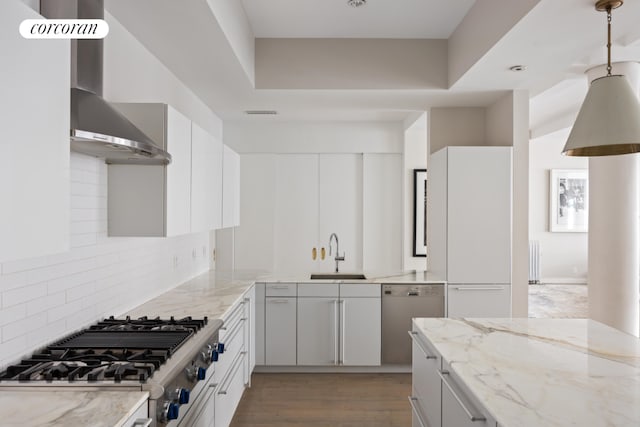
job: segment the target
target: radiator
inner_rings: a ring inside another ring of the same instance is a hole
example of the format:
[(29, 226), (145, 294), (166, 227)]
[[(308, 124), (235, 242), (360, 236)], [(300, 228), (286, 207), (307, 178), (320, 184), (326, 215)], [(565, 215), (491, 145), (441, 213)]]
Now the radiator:
[(535, 240), (529, 240), (529, 284), (540, 284), (540, 254), (539, 241)]

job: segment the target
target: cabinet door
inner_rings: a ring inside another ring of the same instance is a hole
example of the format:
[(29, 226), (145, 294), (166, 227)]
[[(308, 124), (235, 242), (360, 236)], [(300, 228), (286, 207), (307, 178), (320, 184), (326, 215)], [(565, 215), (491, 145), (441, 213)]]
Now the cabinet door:
[[(327, 248), (327, 256), (325, 260), (319, 259), (314, 271), (333, 271), (335, 267), (335, 251), (329, 256), (329, 238), (332, 233), (336, 233), (339, 239), (340, 255), (345, 255), (345, 260), (339, 263), (339, 268), (345, 271), (353, 271), (362, 270), (362, 220), (363, 216), (362, 205), (362, 154), (320, 154), (319, 159), (318, 208), (318, 246)], [(337, 250), (334, 243), (333, 251)]]
[(167, 106), (166, 117), (167, 149), (172, 156), (172, 162), (166, 166), (166, 197), (165, 201), (166, 215), (166, 236), (173, 236), (191, 233), (191, 121), (172, 107)]
[(223, 174), (223, 200), (222, 205), (223, 209), (222, 218), (222, 227), (231, 227), (239, 225), (240, 215), (240, 156), (234, 151), (225, 145), (224, 148)]
[(483, 284), (467, 285), (447, 284), (447, 293), (448, 317), (511, 317), (511, 285), (487, 285)]
[(194, 123), (192, 123), (192, 159), (191, 182), (191, 233), (221, 228), (222, 204), (222, 146), (221, 142)]
[(265, 311), (265, 365), (296, 365), (296, 298), (276, 297), (267, 297)]
[(269, 270), (278, 271), (309, 272), (317, 269), (317, 263), (312, 258), (312, 248), (317, 247), (318, 237), (318, 155), (286, 154), (277, 156), (276, 169), (275, 231), (274, 237), (275, 257), (274, 267)]
[(341, 302), (341, 322), (340, 359), (343, 365), (366, 366), (379, 366), (381, 362), (381, 298), (343, 298)]
[(429, 158), (427, 189), (429, 202), (427, 204), (427, 264), (429, 269), (436, 277), (447, 278), (447, 168), (448, 150), (444, 149), (432, 154)]
[[(244, 154), (241, 159), (240, 183), (242, 190), (240, 197), (240, 226), (234, 230), (234, 258), (235, 268), (241, 270), (253, 270), (274, 271), (274, 244), (275, 236), (274, 232), (276, 201), (276, 156), (269, 154)], [(309, 255), (309, 250), (305, 250), (305, 254)]]
[(507, 147), (448, 147), (447, 238), (447, 281), (455, 283), (510, 283), (511, 279), (511, 149)]
[(441, 369), (441, 356), (424, 341), (427, 341), (416, 332), (412, 332), (412, 395), (416, 398), (414, 406), (418, 414), (414, 414), (414, 420), (419, 417), (426, 421), (429, 426), (441, 426), (441, 381), (437, 371)]
[(402, 217), (399, 213), (402, 202), (402, 156), (398, 154), (363, 154), (363, 219), (362, 223), (363, 233), (363, 270), (396, 271), (402, 270)]
[(339, 301), (337, 297), (331, 298), (323, 298), (299, 297), (298, 302), (297, 329), (297, 365), (336, 365), (338, 360), (339, 310)]
[(46, 40), (24, 39), (18, 31), (18, 24), (25, 19), (42, 19), (39, 15), (20, 1), (2, 2), (2, 11), (0, 15), (0, 50), (4, 59), (0, 68), (0, 115), (2, 119), (2, 138), (0, 142), (0, 198), (2, 205), (0, 212), (0, 262), (67, 251), (69, 247), (70, 201), (69, 181), (70, 175), (69, 132), (70, 116), (70, 40)]
[(244, 365), (245, 354), (239, 354), (232, 366), (227, 377), (221, 382), (215, 392), (215, 427), (228, 427), (232, 420), (236, 409), (240, 401), (246, 385), (244, 379), (244, 372), (242, 368)]

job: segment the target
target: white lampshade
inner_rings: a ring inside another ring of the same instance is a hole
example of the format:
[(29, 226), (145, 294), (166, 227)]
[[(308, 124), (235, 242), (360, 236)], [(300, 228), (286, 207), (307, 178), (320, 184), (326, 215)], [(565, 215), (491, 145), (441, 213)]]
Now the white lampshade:
[(610, 75), (593, 80), (562, 153), (571, 156), (602, 156), (626, 154), (640, 152), (640, 103), (636, 95), (625, 77), (621, 75)]

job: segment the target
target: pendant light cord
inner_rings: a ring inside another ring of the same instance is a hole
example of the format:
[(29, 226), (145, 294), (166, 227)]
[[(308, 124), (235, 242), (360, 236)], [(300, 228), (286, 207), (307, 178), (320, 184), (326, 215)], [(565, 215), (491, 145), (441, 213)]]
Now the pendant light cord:
[(606, 9), (607, 14), (608, 30), (607, 56), (607, 76), (611, 76), (612, 67), (611, 62), (611, 29), (612, 13), (611, 15), (612, 8), (609, 4)]

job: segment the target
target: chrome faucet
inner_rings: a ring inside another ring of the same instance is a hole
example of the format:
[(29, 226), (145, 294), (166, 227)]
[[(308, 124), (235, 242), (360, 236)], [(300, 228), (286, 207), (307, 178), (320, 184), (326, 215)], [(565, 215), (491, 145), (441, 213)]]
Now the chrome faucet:
[(338, 237), (336, 233), (332, 233), (330, 236), (329, 247), (329, 254), (330, 256), (332, 252), (332, 248), (331, 244), (334, 237), (335, 238), (336, 244), (336, 254), (335, 259), (336, 265), (335, 272), (338, 273), (339, 271), (339, 261), (344, 261), (345, 259), (345, 253), (341, 257), (339, 254), (339, 246)]

